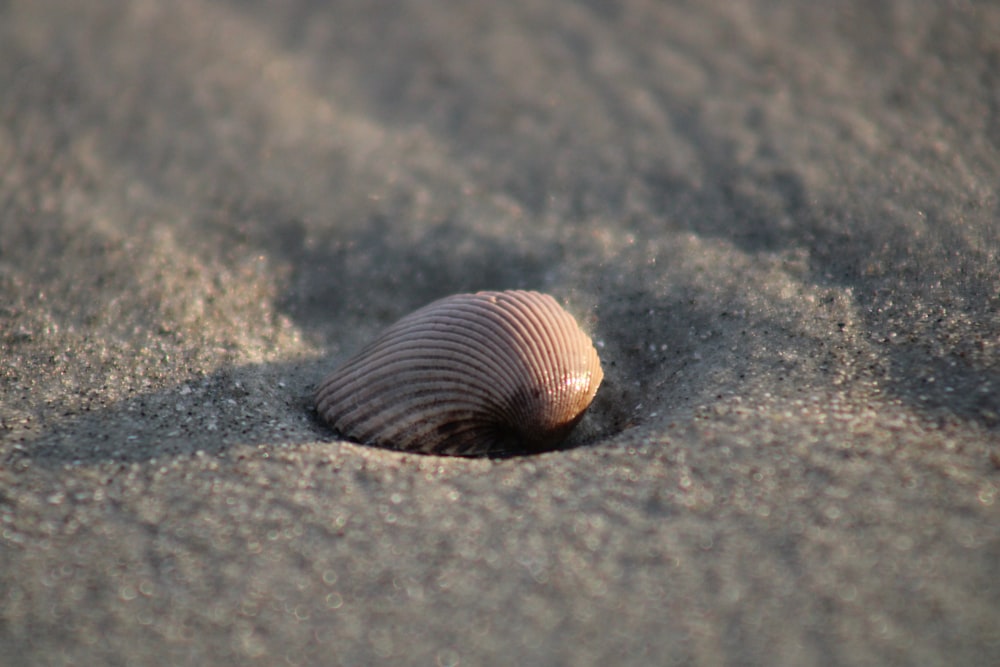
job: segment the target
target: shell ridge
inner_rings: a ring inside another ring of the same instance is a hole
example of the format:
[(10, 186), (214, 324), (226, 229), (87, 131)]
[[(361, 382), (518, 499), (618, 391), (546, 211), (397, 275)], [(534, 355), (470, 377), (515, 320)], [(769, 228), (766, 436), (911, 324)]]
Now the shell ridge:
[[(540, 426), (558, 427), (563, 423), (570, 423), (578, 417), (593, 398), (587, 360), (597, 355), (586, 333), (582, 331), (573, 317), (552, 298), (545, 295), (538, 295), (533, 304), (538, 308), (528, 309), (524, 312), (536, 328), (540, 340), (545, 340), (544, 353), (536, 358), (539, 363), (537, 372), (547, 396), (526, 410), (542, 410), (545, 414), (539, 414)], [(587, 376), (586, 386), (581, 393), (580, 376)]]
[(483, 292), (441, 298), (398, 320), (325, 377), (316, 391), (317, 413), (344, 437), (403, 450), (469, 455), (549, 446), (561, 439), (582, 416), (603, 378), (596, 349), (572, 316), (551, 296), (531, 291)]
[[(361, 424), (373, 419), (398, 420), (400, 415), (416, 409), (417, 406), (430, 403), (422, 398), (428, 396), (434, 397), (449, 393), (460, 396), (462, 399), (452, 399), (452, 403), (465, 403), (483, 410), (483, 406), (488, 406), (495, 401), (495, 396), (489, 391), (472, 391), (467, 384), (463, 383), (460, 374), (452, 378), (444, 381), (438, 378), (422, 381), (410, 378), (398, 381), (393, 385), (382, 385), (374, 386), (354, 401), (351, 408), (339, 410), (338, 420), (346, 423)], [(445, 403), (439, 399), (436, 399), (437, 406)], [(456, 389), (462, 389), (461, 395), (457, 393)]]
[[(455, 318), (462, 325), (460, 329), (448, 332), (455, 342), (467, 347), (470, 338), (476, 338), (476, 342), (488, 348), (493, 354), (481, 353), (480, 357), (497, 372), (502, 373), (513, 382), (510, 370), (499, 364), (501, 360), (510, 360), (517, 357), (512, 352), (513, 346), (510, 341), (497, 340), (496, 331), (498, 323), (495, 315), (492, 311), (477, 309), (464, 312), (468, 315), (475, 314), (476, 318), (471, 321), (467, 318)], [(482, 304), (470, 304), (475, 307)], [(509, 367), (509, 361), (505, 364)]]
[[(321, 390), (318, 405), (321, 413), (328, 418), (332, 408), (339, 404), (339, 421), (347, 423), (364, 418), (365, 413), (374, 418), (377, 412), (388, 418), (389, 414), (383, 404), (387, 402), (400, 402), (405, 405), (415, 393), (428, 387), (439, 392), (460, 392), (465, 396), (475, 397), (482, 409), (491, 411), (498, 420), (510, 421), (512, 417), (499, 402), (501, 395), (495, 384), (488, 381), (489, 368), (470, 363), (467, 359), (447, 355), (441, 359), (415, 363), (409, 359), (402, 359), (393, 364), (381, 364), (377, 372), (367, 377), (356, 375), (336, 378)], [(436, 380), (429, 384), (424, 378), (431, 372)]]
[(590, 399), (580, 395), (580, 386), (579, 379), (582, 374), (586, 374), (585, 352), (583, 348), (583, 342), (580, 336), (569, 328), (580, 330), (576, 322), (568, 317), (557, 317), (558, 331), (553, 333), (554, 338), (558, 333), (557, 345), (560, 351), (556, 357), (559, 362), (556, 369), (557, 395), (558, 410), (563, 413), (576, 411), (581, 398), (588, 404)]
[(512, 298), (498, 304), (503, 311), (505, 320), (510, 330), (510, 334), (516, 338), (521, 347), (518, 356), (518, 361), (530, 377), (525, 379), (521, 382), (545, 382), (544, 376), (539, 374), (536, 360), (544, 357), (539, 341), (540, 333), (539, 329), (535, 323), (532, 312), (520, 298), (516, 300)]
[[(560, 371), (560, 385), (563, 403), (567, 409), (584, 409), (592, 399), (597, 387), (594, 383), (593, 367), (596, 360), (598, 372), (600, 367), (596, 350), (590, 338), (568, 312), (560, 308), (558, 313), (554, 313), (554, 320), (562, 334), (560, 342), (561, 352), (558, 358), (564, 361)], [(581, 379), (585, 382), (585, 389), (580, 393)], [(596, 381), (599, 386), (600, 377)]]
[(512, 300), (516, 308), (510, 308), (511, 300), (503, 293), (489, 293), (492, 298), (477, 305), (479, 311), (503, 337), (490, 336), (490, 342), (499, 345), (494, 350), (510, 369), (506, 376), (510, 379), (504, 392), (506, 399), (502, 401), (505, 405), (505, 412), (512, 414), (512, 423), (527, 422), (525, 408), (509, 400), (510, 396), (517, 394), (521, 387), (536, 382), (530, 358), (538, 354), (532, 330), (524, 328), (522, 303), (518, 300)]
[(438, 392), (431, 391), (424, 396), (422, 400), (416, 400), (405, 406), (398, 406), (378, 416), (390, 426), (384, 426), (377, 421), (367, 420), (354, 427), (359, 437), (387, 446), (392, 446), (395, 441), (401, 443), (420, 440), (422, 435), (441, 429), (445, 424), (478, 421), (483, 420), (479, 402), (452, 402), (444, 404), (434, 398)]
[(426, 340), (418, 336), (409, 337), (390, 348), (386, 348), (378, 354), (351, 358), (340, 368), (336, 370), (325, 378), (320, 389), (320, 395), (329, 390), (331, 384), (335, 383), (338, 378), (344, 378), (361, 370), (371, 373), (377, 370), (379, 374), (395, 373), (412, 358), (411, 345), (418, 342), (429, 352), (433, 350), (433, 357), (443, 362), (456, 362), (461, 359), (461, 354), (471, 354), (484, 368), (496, 373), (509, 374), (505, 368), (497, 364), (496, 356), (470, 348), (468, 332), (449, 332), (447, 336)]
[[(530, 349), (532, 353), (523, 355), (523, 361), (531, 378), (531, 384), (539, 389), (518, 392), (516, 397), (519, 403), (518, 410), (525, 420), (532, 418), (541, 423), (550, 421), (550, 415), (556, 407), (550, 399), (554, 397), (558, 370), (552, 357), (551, 344), (551, 333), (544, 319), (540, 317), (537, 311), (539, 305), (549, 301), (556, 302), (551, 297), (547, 299), (541, 298), (518, 302), (518, 325), (526, 332), (522, 335), (531, 342)], [(540, 408), (545, 414), (539, 414)]]
[[(382, 387), (413, 381), (411, 376), (418, 376), (429, 371), (440, 371), (451, 377), (467, 378), (466, 381), (476, 385), (485, 393), (491, 394), (495, 400), (500, 396), (495, 383), (481, 378), (491, 375), (505, 377), (507, 382), (513, 383), (514, 379), (508, 370), (491, 355), (468, 349), (467, 341), (437, 341), (424, 347), (419, 363), (404, 352), (381, 358), (370, 360), (371, 371), (363, 379), (372, 392)], [(350, 378), (328, 377), (328, 385), (343, 384), (346, 390), (349, 383), (356, 383), (359, 378), (356, 373)], [(337, 391), (335, 387), (325, 385), (320, 392), (321, 398), (333, 397), (330, 392)]]

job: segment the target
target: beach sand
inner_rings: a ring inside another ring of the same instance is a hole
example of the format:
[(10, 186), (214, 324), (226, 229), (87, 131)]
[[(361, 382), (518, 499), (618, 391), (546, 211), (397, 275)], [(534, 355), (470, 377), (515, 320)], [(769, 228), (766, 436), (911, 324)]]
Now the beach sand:
[[(248, 2), (195, 0), (86, 3), (14, 0), (0, 4), (0, 659), (3, 665), (989, 665), (1000, 661), (1000, 10), (988, 3), (639, 2)], [(590, 412), (562, 451), (496, 460), (398, 454), (343, 441), (316, 419), (311, 393), (323, 376), (392, 321), (444, 294), (503, 287), (548, 291), (576, 315), (598, 346), (607, 377)]]

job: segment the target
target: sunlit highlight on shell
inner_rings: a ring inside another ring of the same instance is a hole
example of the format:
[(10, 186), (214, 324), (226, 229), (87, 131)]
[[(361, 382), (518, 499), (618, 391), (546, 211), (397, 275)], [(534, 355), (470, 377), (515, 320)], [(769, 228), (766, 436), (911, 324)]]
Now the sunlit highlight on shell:
[(525, 290), (455, 295), (433, 302), (398, 321), (321, 382), (316, 399), (318, 414), (342, 435), (363, 443), (409, 451), (461, 455), (499, 454), (550, 449), (563, 440), (585, 413), (604, 377), (594, 345), (574, 320), (551, 296)]

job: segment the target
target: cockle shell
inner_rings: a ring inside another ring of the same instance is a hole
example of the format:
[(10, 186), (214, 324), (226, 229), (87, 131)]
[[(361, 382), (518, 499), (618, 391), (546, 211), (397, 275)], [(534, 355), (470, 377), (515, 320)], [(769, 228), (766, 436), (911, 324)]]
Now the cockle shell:
[(408, 451), (469, 456), (543, 450), (559, 444), (581, 418), (591, 402), (604, 375), (592, 342), (572, 317), (550, 296), (530, 291), (505, 291), (455, 295), (440, 299), (401, 319), (322, 381), (316, 396), (318, 414), (342, 435), (359, 442)]

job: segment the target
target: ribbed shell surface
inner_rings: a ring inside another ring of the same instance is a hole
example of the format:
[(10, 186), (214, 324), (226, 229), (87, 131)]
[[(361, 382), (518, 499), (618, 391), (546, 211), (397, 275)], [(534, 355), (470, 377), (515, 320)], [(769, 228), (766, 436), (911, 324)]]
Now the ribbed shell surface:
[(442, 454), (473, 455), (538, 450), (554, 446), (566, 437), (591, 402), (603, 377), (599, 359), (589, 337), (551, 296), (527, 291), (505, 291), (455, 295), (434, 302), (399, 320), (322, 382), (316, 396), (318, 413), (340, 434), (360, 442), (403, 450)]

